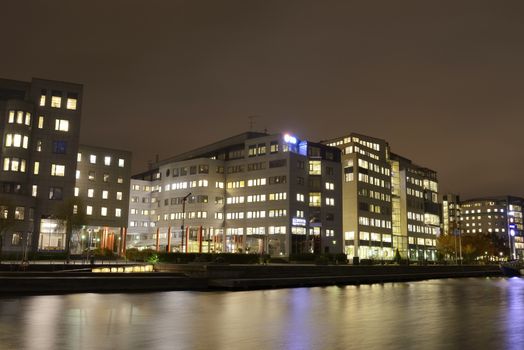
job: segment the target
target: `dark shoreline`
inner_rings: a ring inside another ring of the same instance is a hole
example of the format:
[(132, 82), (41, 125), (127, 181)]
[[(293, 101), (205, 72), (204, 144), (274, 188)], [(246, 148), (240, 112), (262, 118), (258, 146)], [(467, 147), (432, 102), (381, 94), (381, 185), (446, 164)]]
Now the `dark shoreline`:
[(415, 281), (431, 279), (478, 277), (499, 277), (503, 275), (497, 265), (445, 266), (436, 265), (422, 266), (362, 266), (340, 265), (296, 265), (292, 264), (274, 265), (260, 265), (160, 264), (156, 268), (158, 272), (148, 273), (103, 273), (56, 271), (38, 271), (12, 272), (0, 271), (0, 296), (81, 293), (117, 293), (128, 292), (132, 293), (162, 291), (230, 291), (338, 285), (351, 285)]

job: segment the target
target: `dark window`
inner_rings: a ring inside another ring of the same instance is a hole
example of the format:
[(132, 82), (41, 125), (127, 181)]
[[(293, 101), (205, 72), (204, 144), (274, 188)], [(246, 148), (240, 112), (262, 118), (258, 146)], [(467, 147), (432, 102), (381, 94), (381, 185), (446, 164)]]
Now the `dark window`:
[(304, 177), (299, 177), (301, 176), (297, 177), (297, 184), (300, 185), (304, 185)]
[(62, 140), (57, 140), (59, 141), (53, 141), (53, 153), (58, 154), (65, 154), (67, 151), (67, 142)]
[(329, 175), (333, 175), (333, 168), (331, 167), (326, 167), (326, 174)]
[(187, 167), (184, 167), (180, 168), (180, 176), (186, 176), (188, 171)]
[(197, 173), (197, 167), (195, 166), (191, 166), (190, 169), (190, 175), (193, 175)]
[(179, 170), (178, 168), (174, 168), (172, 174), (173, 177), (178, 177), (179, 175)]
[(207, 165), (199, 165), (199, 169), (198, 172), (202, 174), (202, 173), (204, 174), (208, 174), (209, 172), (209, 166)]
[(334, 214), (332, 213), (326, 213), (326, 220), (329, 221), (333, 221), (334, 219)]
[(166, 172), (166, 176), (167, 178), (170, 174), (170, 169), (167, 169)]
[(224, 172), (224, 167), (222, 166), (217, 166), (216, 170), (216, 174), (217, 173), (223, 174)]
[(273, 168), (286, 166), (287, 164), (287, 160), (285, 159), (278, 159), (280, 160), (275, 160), (269, 161), (269, 168)]
[(61, 200), (63, 197), (63, 188), (61, 187), (50, 187), (49, 192), (49, 199), (52, 200)]

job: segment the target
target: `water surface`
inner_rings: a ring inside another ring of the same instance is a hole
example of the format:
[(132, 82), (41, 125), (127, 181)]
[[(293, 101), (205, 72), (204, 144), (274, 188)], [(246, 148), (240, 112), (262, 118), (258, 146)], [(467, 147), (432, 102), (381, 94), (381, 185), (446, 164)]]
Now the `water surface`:
[(471, 278), (339, 287), (302, 288), (239, 292), (170, 292), (135, 294), (78, 294), (51, 296), (0, 297), (0, 349), (250, 349), (254, 350), (277, 349), (524, 349), (524, 279)]

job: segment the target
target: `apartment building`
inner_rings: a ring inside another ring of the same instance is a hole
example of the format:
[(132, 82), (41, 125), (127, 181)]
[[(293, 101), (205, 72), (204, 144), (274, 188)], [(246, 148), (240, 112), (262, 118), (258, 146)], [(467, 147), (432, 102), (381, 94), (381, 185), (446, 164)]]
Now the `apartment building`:
[[(154, 235), (162, 249), (191, 252), (235, 252), (268, 253), (274, 256), (288, 256), (293, 253), (320, 252), (342, 252), (341, 188), (340, 151), (332, 147), (299, 139), (289, 134), (269, 135), (265, 133), (247, 132), (159, 162), (153, 171), (133, 177), (135, 181), (149, 181), (149, 184), (136, 182), (136, 186), (149, 186), (151, 206), (149, 210), (152, 219), (149, 223), (149, 232), (156, 231)], [(140, 198), (148, 198), (148, 194), (131, 201), (130, 208), (142, 212)], [(144, 217), (130, 224), (130, 231), (140, 232), (134, 228), (140, 221), (142, 227), (148, 226)], [(128, 247), (133, 245), (128, 240)]]

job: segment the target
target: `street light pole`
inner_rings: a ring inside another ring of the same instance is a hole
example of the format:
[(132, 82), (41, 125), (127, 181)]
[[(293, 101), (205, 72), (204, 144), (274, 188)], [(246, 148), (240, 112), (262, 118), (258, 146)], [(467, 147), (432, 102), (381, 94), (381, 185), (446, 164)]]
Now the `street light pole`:
[(184, 252), (184, 245), (185, 227), (185, 205), (188, 198), (192, 193), (191, 192), (184, 197), (183, 196), (182, 211), (182, 223), (181, 228), (182, 232), (181, 241), (181, 251)]

